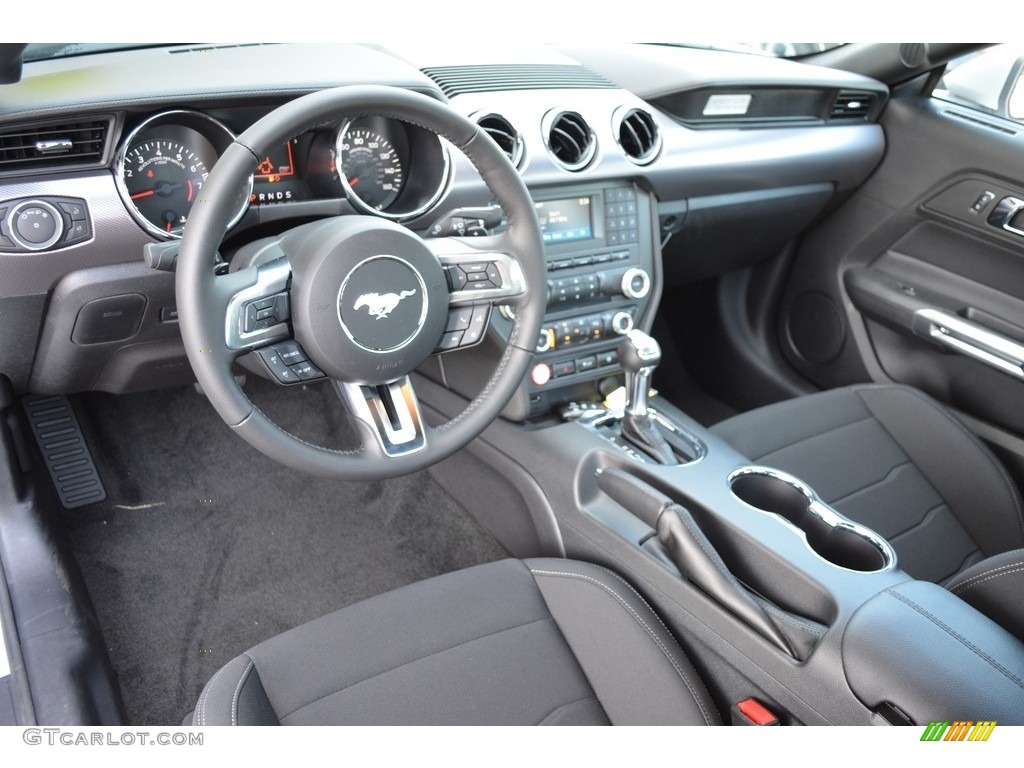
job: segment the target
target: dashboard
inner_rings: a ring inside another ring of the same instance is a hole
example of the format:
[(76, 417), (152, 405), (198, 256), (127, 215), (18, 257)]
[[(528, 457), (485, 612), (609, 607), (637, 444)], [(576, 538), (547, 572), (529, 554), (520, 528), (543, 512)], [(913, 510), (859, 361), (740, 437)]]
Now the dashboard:
[[(620, 371), (614, 356), (618, 336), (635, 326), (650, 329), (664, 287), (754, 265), (855, 189), (880, 161), (885, 143), (876, 119), (888, 95), (883, 84), (847, 73), (745, 55), (648, 45), (497, 50), (479, 54), (356, 45), (295, 44), (206, 47), (168, 46), (26, 63), (20, 83), (0, 86), (0, 367), (18, 392), (134, 391), (192, 380), (177, 329), (173, 277), (162, 260), (182, 233), (218, 156), (259, 118), (296, 96), (334, 86), (382, 85), (414, 90), (438, 98), (479, 124), (516, 165), (536, 203), (547, 258), (548, 311), (532, 372), (506, 414), (515, 419), (539, 418), (572, 399), (595, 393)], [(362, 215), (392, 219), (424, 237), (474, 238), (500, 232), (507, 222), (469, 161), (437, 136), (392, 114), (343, 115), (282, 143), (260, 159), (257, 171), (241, 190), (221, 255), (227, 264), (250, 243), (305, 222), (331, 216)], [(485, 335), (439, 350), (425, 372), (457, 391), (472, 393), (481, 356), (497, 354), (509, 332), (511, 313), (503, 310), (490, 316)]]

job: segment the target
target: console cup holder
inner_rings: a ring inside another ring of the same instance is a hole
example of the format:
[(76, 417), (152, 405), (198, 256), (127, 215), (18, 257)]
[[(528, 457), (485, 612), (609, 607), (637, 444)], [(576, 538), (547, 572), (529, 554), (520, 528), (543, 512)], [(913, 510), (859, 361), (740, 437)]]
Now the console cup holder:
[(801, 532), (811, 550), (826, 561), (840, 568), (867, 573), (881, 571), (893, 566), (896, 561), (895, 554), (888, 542), (869, 529), (847, 519), (823, 502), (812, 489), (799, 479), (779, 470), (767, 467), (751, 466), (734, 471), (729, 477), (731, 491), (739, 500), (756, 509), (779, 516)]

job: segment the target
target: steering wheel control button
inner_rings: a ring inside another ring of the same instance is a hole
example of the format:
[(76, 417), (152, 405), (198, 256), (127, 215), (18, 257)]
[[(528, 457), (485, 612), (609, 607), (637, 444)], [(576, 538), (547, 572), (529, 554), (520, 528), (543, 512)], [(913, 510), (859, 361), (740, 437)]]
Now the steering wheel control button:
[(308, 358), (304, 351), (298, 343), (294, 341), (288, 341), (274, 345), (283, 362), (290, 365), (307, 361)]
[(457, 266), (451, 266), (446, 269), (449, 286), (452, 291), (459, 291), (464, 290), (468, 281), (468, 275)]
[(324, 377), (324, 373), (309, 361), (293, 364), (290, 368), (298, 377), (300, 381), (307, 381)]
[(464, 334), (462, 330), (448, 332), (443, 335), (439, 344), (435, 349), (435, 352), (443, 352), (458, 348), (460, 346)]
[(258, 350), (258, 354), (272, 374), (280, 383), (285, 384), (295, 383), (299, 381), (299, 375), (286, 363), (282, 360), (281, 355), (278, 349), (274, 347), (270, 347)]
[(486, 331), (490, 315), (490, 305), (474, 305), (470, 326), (465, 332), (461, 346), (470, 346), (479, 342)]
[(403, 348), (418, 335), (427, 313), (426, 287), (418, 271), (403, 259), (388, 255), (382, 255), (364, 261), (355, 267), (344, 280), (338, 297), (339, 313), (342, 326), (351, 340), (360, 347), (370, 352), (391, 352)]
[(243, 318), (243, 332), (248, 333), (268, 329), (288, 319), (289, 315), (288, 309), (287, 294), (281, 294), (250, 301), (245, 304)]
[(446, 332), (457, 331), (463, 331), (469, 328), (473, 315), (473, 306), (468, 307), (460, 307), (451, 310), (446, 328)]

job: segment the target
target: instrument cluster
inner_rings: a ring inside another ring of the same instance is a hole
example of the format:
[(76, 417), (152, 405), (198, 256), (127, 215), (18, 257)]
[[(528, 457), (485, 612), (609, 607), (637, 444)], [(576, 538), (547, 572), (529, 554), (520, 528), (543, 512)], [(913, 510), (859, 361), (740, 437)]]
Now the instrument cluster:
[[(376, 116), (341, 119), (337, 124), (299, 135), (260, 158), (248, 187), (239, 191), (238, 210), (231, 223), (236, 224), (250, 207), (344, 198), (359, 212), (401, 221), (423, 214), (435, 206), (448, 190), (452, 172), (449, 148), (445, 141), (423, 128), (391, 118)], [(118, 151), (115, 177), (120, 195), (132, 216), (148, 233), (163, 239), (179, 238), (212, 167), (236, 137), (225, 124), (205, 114), (189, 110), (171, 110), (146, 118), (127, 134)]]

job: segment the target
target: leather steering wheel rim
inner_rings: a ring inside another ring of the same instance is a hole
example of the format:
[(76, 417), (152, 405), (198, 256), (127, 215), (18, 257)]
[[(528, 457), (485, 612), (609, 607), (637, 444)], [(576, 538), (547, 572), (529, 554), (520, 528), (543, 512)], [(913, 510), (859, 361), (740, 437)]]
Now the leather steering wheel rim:
[[(237, 434), (266, 455), (287, 466), (313, 474), (344, 479), (384, 479), (420, 470), (449, 456), (480, 434), (500, 413), (516, 391), (528, 369), (545, 312), (546, 300), (543, 246), (533, 202), (519, 174), (498, 147), (477, 125), (431, 97), (399, 88), (359, 86), (325, 90), (296, 99), (271, 112), (236, 139), (213, 168), (185, 228), (176, 267), (176, 287), (180, 328), (186, 351), (198, 381), (220, 416)], [(427, 442), (421, 451), (398, 456), (386, 456), (372, 449), (375, 437), (371, 428), (357, 419), (363, 445), (355, 451), (341, 451), (313, 445), (285, 431), (259, 410), (236, 384), (231, 368), (239, 353), (225, 344), (225, 307), (228, 277), (214, 275), (214, 256), (226, 232), (238, 194), (264, 154), (302, 132), (349, 116), (378, 115), (414, 124), (441, 136), (470, 160), (505, 213), (509, 226), (501, 238), (502, 250), (513, 257), (521, 268), (525, 291), (515, 303), (515, 318), (504, 352), (480, 394), (450, 421), (435, 427), (423, 426)]]

